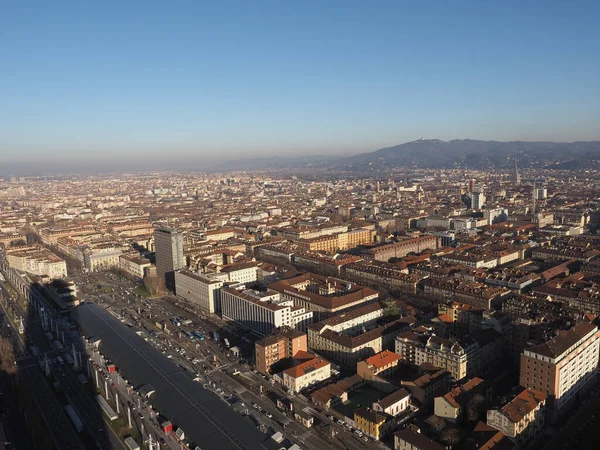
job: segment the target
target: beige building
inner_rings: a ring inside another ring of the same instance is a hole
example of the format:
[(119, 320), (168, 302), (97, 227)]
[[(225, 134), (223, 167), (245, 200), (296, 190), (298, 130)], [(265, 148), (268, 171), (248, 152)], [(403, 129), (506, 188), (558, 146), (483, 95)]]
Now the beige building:
[(520, 385), (532, 389), (536, 390), (548, 395), (548, 407), (552, 421), (558, 419), (581, 399), (584, 394), (595, 384), (597, 379), (600, 345), (600, 332), (595, 324), (585, 322), (581, 322), (566, 331), (562, 331), (554, 338), (544, 343), (525, 349), (521, 355), (520, 378)]
[(46, 275), (53, 279), (67, 277), (67, 269), (66, 262), (47, 249), (37, 245), (33, 246), (22, 247), (6, 250), (6, 259), (11, 268), (39, 276)]
[(330, 378), (331, 374), (331, 364), (327, 361), (321, 358), (315, 358), (297, 365), (284, 371), (283, 374), (283, 385), (294, 392), (299, 392), (303, 389), (311, 385)]
[(517, 448), (521, 449), (525, 448), (529, 448), (539, 440), (543, 435), (545, 420), (545, 408), (547, 395), (541, 392), (525, 388), (505, 405), (498, 409), (487, 410), (487, 424), (502, 432), (507, 437), (517, 444)]
[(137, 255), (138, 254), (132, 255), (121, 254), (119, 257), (119, 268), (128, 274), (134, 277), (141, 279), (145, 276), (145, 270), (151, 266), (151, 262), (148, 260)]
[(176, 295), (194, 304), (208, 314), (216, 313), (220, 311), (221, 289), (228, 280), (227, 274), (198, 274), (185, 270), (175, 271), (175, 291)]

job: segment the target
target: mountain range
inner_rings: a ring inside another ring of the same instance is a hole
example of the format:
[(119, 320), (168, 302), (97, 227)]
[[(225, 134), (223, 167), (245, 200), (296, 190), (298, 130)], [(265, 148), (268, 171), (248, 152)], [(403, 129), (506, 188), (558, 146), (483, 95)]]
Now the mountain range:
[(393, 167), (426, 168), (453, 168), (458, 167), (476, 169), (506, 169), (514, 166), (514, 160), (518, 160), (518, 166), (522, 168), (530, 167), (564, 169), (575, 169), (600, 166), (600, 141), (583, 141), (567, 143), (557, 142), (536, 142), (514, 141), (507, 142), (474, 140), (466, 139), (446, 141), (435, 139), (422, 139), (366, 153), (358, 154), (338, 162), (350, 170), (362, 170), (366, 168), (381, 169)]

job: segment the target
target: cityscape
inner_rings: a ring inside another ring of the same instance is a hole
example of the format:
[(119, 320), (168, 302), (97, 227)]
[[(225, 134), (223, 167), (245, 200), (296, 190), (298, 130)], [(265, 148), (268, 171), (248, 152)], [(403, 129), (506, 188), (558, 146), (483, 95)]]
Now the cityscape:
[(0, 450), (597, 450), (600, 413), (600, 4), (597, 0), (504, 2), (427, 0), (419, 1), (132, 0), (96, 2), (0, 1), (0, 269)]
[(600, 410), (598, 363), (600, 348), (600, 242), (595, 231), (600, 226), (599, 173), (519, 168), (517, 160), (507, 171), (398, 169), (386, 177), (339, 175), (310, 179), (292, 171), (213, 173), (153, 173), (94, 176), (10, 177), (1, 182), (2, 363), (12, 395), (3, 398), (26, 409), (24, 429), (18, 414), (7, 417), (4, 425), (13, 442), (25, 441), (46, 448), (257, 448), (316, 449), (570, 448), (591, 446)]

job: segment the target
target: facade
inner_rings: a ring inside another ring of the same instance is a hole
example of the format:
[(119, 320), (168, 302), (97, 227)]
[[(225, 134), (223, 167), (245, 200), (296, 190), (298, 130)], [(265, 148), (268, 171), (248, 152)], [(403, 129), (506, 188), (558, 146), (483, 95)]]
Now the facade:
[(497, 429), (517, 444), (517, 449), (528, 448), (534, 444), (542, 437), (544, 428), (546, 411), (545, 408), (547, 395), (541, 392), (525, 388), (505, 405), (497, 409), (487, 410), (487, 424)]
[(154, 231), (156, 260), (157, 273), (158, 277), (165, 280), (167, 288), (173, 291), (175, 287), (174, 276), (174, 272), (186, 266), (183, 250), (183, 237), (181, 233), (175, 230), (166, 228), (160, 228)]
[(228, 275), (228, 281), (232, 282), (247, 283), (251, 283), (257, 280), (257, 267), (256, 263), (250, 262), (248, 263), (234, 264), (222, 268), (220, 272)]
[(401, 360), (401, 356), (389, 350), (384, 350), (384, 351), (376, 354), (364, 360), (357, 363), (357, 373), (362, 379), (371, 380), (377, 377), (387, 378), (395, 374), (399, 368), (399, 361)]
[(486, 200), (485, 195), (481, 192), (473, 192), (471, 195), (471, 209), (476, 210), (481, 210)]
[(185, 270), (175, 272), (174, 276), (175, 284), (175, 291), (178, 296), (196, 305), (208, 314), (218, 313), (220, 310), (221, 289), (228, 278), (227, 274), (198, 274)]
[(558, 419), (575, 404), (596, 381), (600, 347), (600, 333), (596, 325), (586, 322), (581, 322), (566, 331), (562, 331), (554, 338), (544, 343), (525, 349), (521, 356), (520, 377), (521, 386), (539, 391), (548, 396), (548, 407), (551, 420)]
[(294, 392), (299, 392), (303, 389), (311, 385), (330, 378), (331, 374), (331, 364), (327, 361), (321, 358), (314, 358), (304, 362), (283, 371), (283, 383), (286, 388), (291, 390)]
[(434, 399), (434, 414), (452, 423), (456, 423), (461, 420), (466, 406), (471, 397), (482, 390), (483, 380), (477, 377), (459, 385), (445, 394)]
[(407, 428), (394, 434), (394, 450), (447, 450), (444, 446), (430, 439), (419, 432)]
[(367, 260), (387, 261), (391, 258), (400, 258), (405, 256), (412, 252), (419, 253), (428, 249), (437, 249), (438, 245), (438, 239), (434, 236), (423, 236), (416, 238), (410, 239), (391, 244), (388, 244), (371, 248), (363, 252), (363, 257)]
[(305, 273), (292, 278), (281, 280), (269, 285), (269, 288), (281, 293), (282, 298), (287, 301), (292, 301), (294, 305), (313, 312), (316, 320), (322, 320), (335, 314), (368, 303), (376, 301), (379, 296), (378, 292), (370, 288), (361, 286), (341, 279), (309, 273)]
[(272, 366), (282, 360), (296, 356), (300, 351), (307, 352), (307, 334), (294, 330), (279, 333), (273, 336), (268, 336), (260, 340), (255, 343), (255, 364), (258, 371), (264, 374), (271, 373)]
[(386, 433), (389, 424), (394, 423), (389, 419), (392, 417), (385, 413), (374, 411), (366, 407), (362, 407), (354, 411), (354, 425), (356, 429), (361, 431), (368, 436), (375, 440), (379, 440)]
[(344, 269), (345, 277), (349, 280), (360, 283), (364, 285), (385, 288), (392, 292), (400, 292), (406, 294), (416, 294), (418, 282), (424, 278), (421, 275), (404, 273), (397, 266), (387, 263), (372, 264), (366, 263), (355, 263), (347, 265)]
[(119, 267), (120, 258), (121, 254), (121, 250), (113, 247), (107, 247), (105, 248), (98, 248), (94, 249), (90, 248), (85, 249), (83, 253), (83, 259), (84, 267), (90, 271), (94, 272), (107, 270), (115, 267)]
[(142, 258), (136, 255), (127, 255), (121, 254), (119, 257), (119, 268), (129, 275), (140, 279), (144, 278), (145, 272), (151, 265), (150, 261), (144, 258)]
[(401, 388), (373, 404), (373, 411), (385, 413), (393, 417), (397, 416), (406, 411), (409, 406), (411, 395), (405, 388)]
[(295, 307), (291, 301), (282, 300), (279, 293), (271, 290), (264, 292), (250, 290), (240, 291), (230, 288), (224, 288), (221, 292), (221, 314), (224, 319), (233, 321), (260, 336), (265, 336), (282, 327), (288, 327), (303, 331), (312, 323), (312, 313), (300, 307)]
[(485, 329), (457, 341), (445, 339), (435, 335), (423, 334), (419, 335), (412, 331), (401, 333), (396, 339), (396, 353), (400, 354), (409, 361), (417, 365), (428, 364), (447, 370), (451, 373), (454, 380), (460, 380), (466, 377), (479, 373), (494, 364), (500, 363), (508, 350), (510, 333), (501, 334), (493, 329)]
[(12, 249), (6, 251), (6, 258), (10, 267), (20, 271), (39, 276), (46, 275), (52, 279), (67, 277), (67, 269), (66, 262), (50, 251), (40, 246), (28, 246), (26, 247), (19, 247)]

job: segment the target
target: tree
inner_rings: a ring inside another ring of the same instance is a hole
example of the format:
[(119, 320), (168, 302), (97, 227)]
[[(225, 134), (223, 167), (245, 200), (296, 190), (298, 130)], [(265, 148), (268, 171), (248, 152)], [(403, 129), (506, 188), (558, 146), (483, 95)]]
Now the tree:
[(153, 296), (160, 294), (166, 291), (165, 281), (157, 276), (146, 275), (143, 279), (144, 286), (150, 295)]
[(400, 310), (397, 305), (395, 301), (392, 299), (386, 302), (384, 312), (385, 316), (392, 318), (399, 317), (400, 315)]
[(17, 369), (15, 357), (12, 344), (8, 338), (4, 337), (0, 337), (0, 369), (2, 373), (12, 375), (16, 373)]
[(485, 411), (485, 399), (483, 395), (479, 394), (476, 394), (471, 397), (467, 403), (466, 414), (467, 412), (467, 419), (472, 422), (478, 421)]
[(440, 436), (441, 440), (448, 446), (453, 446), (459, 443), (460, 439), (460, 433), (458, 429), (454, 427), (447, 427), (441, 432)]

